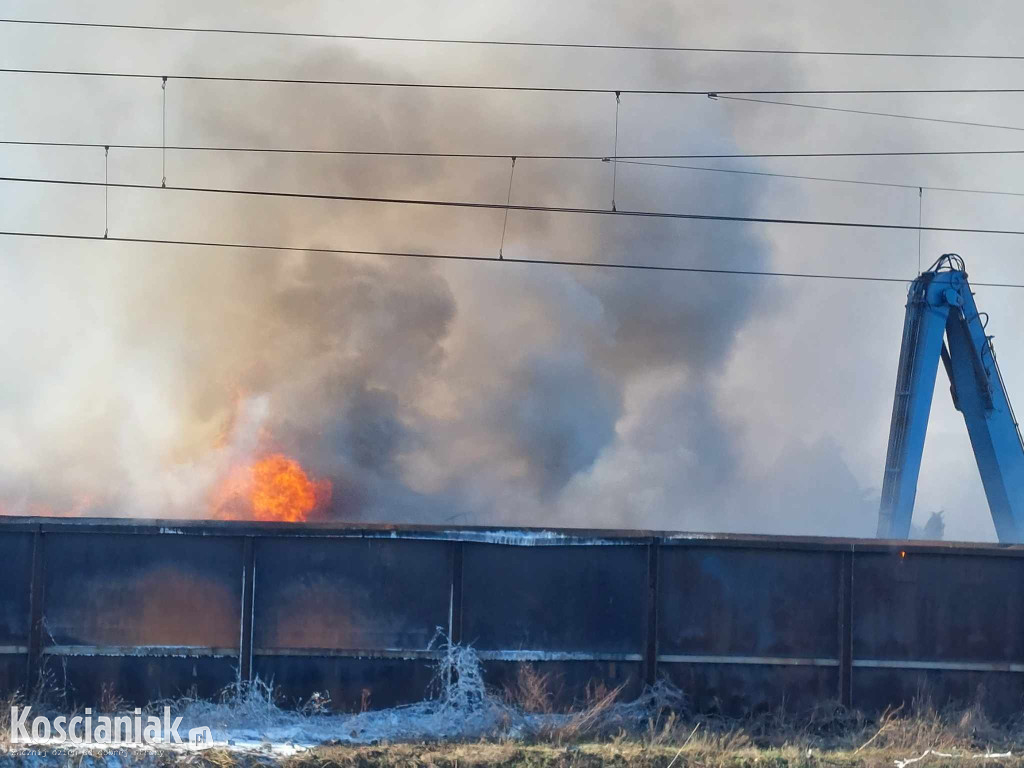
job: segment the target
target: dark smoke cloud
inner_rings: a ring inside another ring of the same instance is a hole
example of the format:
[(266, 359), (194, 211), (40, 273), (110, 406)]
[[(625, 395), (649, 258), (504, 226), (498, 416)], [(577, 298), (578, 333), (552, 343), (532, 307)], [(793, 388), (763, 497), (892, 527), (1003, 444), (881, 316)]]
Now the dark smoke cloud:
[[(235, 418), (236, 398), (267, 398), (258, 426), (281, 448), (336, 486), (329, 515), (341, 518), (536, 522), (558, 519), (585, 524), (585, 516), (559, 511), (561, 495), (615, 445), (630, 384), (660, 371), (687, 375), (687, 390), (664, 395), (660, 404), (675, 440), (705, 455), (707, 466), (694, 493), (706, 493), (737, 469), (718, 460), (733, 455), (736, 436), (720, 419), (708, 393), (737, 332), (760, 301), (757, 282), (698, 283), (641, 273), (486, 265), (463, 266), (317, 254), (258, 257), (243, 252), (219, 263), (220, 282), (209, 280), (209, 258), (189, 258), (159, 278), (170, 301), (146, 313), (153, 322), (132, 325), (139, 343), (155, 347), (168, 311), (193, 329), (197, 342), (183, 371), (183, 398), (197, 418), (221, 422)], [(217, 142), (266, 146), (408, 148), (430, 151), (523, 141), (509, 115), (480, 109), (474, 101), (459, 101), (454, 117), (435, 93), (356, 90), (328, 103), (293, 90), (251, 92), (242, 106), (194, 94), (180, 103), (190, 132)], [(284, 205), (242, 199), (187, 214), (202, 227), (212, 218), (244, 241), (428, 250), (427, 242), (449, 251), (452, 235), (474, 253), (495, 240), (498, 218), (379, 207)], [(712, 252), (753, 267), (767, 263), (767, 249), (753, 233), (743, 228), (514, 214), (505, 249), (521, 256), (674, 264), (703, 263)], [(227, 168), (175, 157), (173, 173), (184, 180), (225, 172), (231, 185), (343, 192), (374, 187), (383, 195), (499, 200), (506, 173), (499, 162), (485, 166), (429, 161), (316, 158), (314, 163), (244, 155)], [(698, 198), (706, 205), (743, 210), (753, 204), (753, 193), (741, 179), (706, 187), (683, 175), (631, 175), (622, 169), (620, 192), (636, 207), (684, 208)], [(562, 205), (607, 190), (608, 166), (568, 173), (564, 163), (521, 163), (514, 191), (517, 199)], [(365, 80), (410, 79), (411, 73), (334, 55), (291, 64), (285, 75), (318, 77), (339, 69)], [(565, 146), (585, 147), (607, 128), (564, 113), (550, 116), (550, 132)], [(280, 120), (281, 115), (306, 116), (315, 104), (322, 119)], [(646, 450), (672, 450), (668, 442), (647, 441)], [(253, 118), (239, 127), (240, 106)]]
[[(50, 252), (34, 263), (5, 259), (7, 278), (47, 288), (7, 306), (2, 319), (39, 315), (60, 365), (30, 364), (25, 376), (39, 385), (6, 392), (4, 446), (22, 453), (0, 468), (0, 496), (16, 512), (35, 499), (67, 509), (84, 493), (102, 513), (202, 517), (210, 489), (229, 465), (266, 449), (285, 451), (335, 487), (327, 518), (429, 522), (597, 525), (789, 532), (859, 532), (874, 513), (834, 443), (803, 444), (798, 435), (781, 435), (782, 457), (768, 470), (751, 468), (744, 422), (723, 399), (723, 384), (744, 332), (777, 313), (789, 288), (754, 280), (508, 264), (461, 264), (378, 257), (153, 248), (133, 258), (126, 249), (69, 260)], [(436, 93), (411, 90), (220, 86), (171, 82), (172, 132), (181, 143), (448, 151), (610, 153), (612, 104), (587, 98)], [(115, 205), (115, 225), (120, 233), (289, 245), (496, 255), (503, 213), (185, 195), (169, 192)], [(255, 155), (196, 156), (170, 153), (170, 183), (504, 202), (508, 162)], [(764, 232), (745, 225), (512, 213), (504, 253), (522, 257), (763, 269), (773, 261)], [(774, 202), (750, 179), (620, 166), (615, 188), (620, 207), (748, 214)], [(724, 111), (697, 112), (691, 104), (623, 98), (621, 135), (628, 146), (734, 148), (739, 125)], [(609, 206), (612, 172), (609, 163), (519, 162), (512, 200), (555, 205)], [(230, 63), (237, 71), (374, 80), (415, 80), (417, 70), (331, 48), (297, 57), (267, 52)], [(659, 59), (615, 73), (644, 83), (674, 85), (707, 77), (707, 65)], [(657, 2), (622, 17), (640, 33), (686, 20), (672, 5)], [(124, 177), (151, 180), (152, 160), (137, 159), (118, 167)], [(502, 83), (516, 78), (482, 57), (474, 76)], [(799, 79), (776, 61), (760, 75)], [(821, 500), (831, 496), (849, 500), (822, 517)], [(33, 357), (15, 337), (14, 362)], [(547, 55), (544, 72), (559, 72), (560, 57)]]

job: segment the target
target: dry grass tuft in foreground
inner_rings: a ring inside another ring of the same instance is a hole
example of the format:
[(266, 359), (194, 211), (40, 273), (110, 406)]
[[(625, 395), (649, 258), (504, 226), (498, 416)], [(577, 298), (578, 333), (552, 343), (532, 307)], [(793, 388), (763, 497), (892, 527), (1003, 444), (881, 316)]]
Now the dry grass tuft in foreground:
[[(115, 755), (85, 748), (65, 757), (55, 751), (24, 758), (0, 748), (0, 765), (116, 767), (274, 768), (404, 768), (421, 765), (445, 768), (562, 768), (758, 768), (930, 768), (934, 765), (1024, 768), (1024, 716), (995, 724), (980, 705), (937, 708), (924, 691), (909, 704), (872, 717), (829, 703), (797, 715), (785, 708), (736, 719), (692, 712), (684, 693), (663, 680), (630, 702), (620, 701), (623, 689), (589, 685), (585, 696), (566, 712), (555, 711), (563, 692), (557, 678), (524, 664), (515, 682), (500, 693), (485, 685), (480, 662), (473, 648), (450, 644), (442, 637), (442, 653), (428, 700), (402, 707), (345, 714), (329, 712), (330, 697), (319, 693), (298, 709), (281, 710), (273, 685), (258, 680), (230, 686), (216, 702), (185, 697), (169, 703), (187, 724), (210, 726), (216, 747), (199, 752), (166, 749), (127, 750)], [(52, 681), (42, 677), (29, 696), (0, 703), (0, 740), (8, 741), (10, 705), (30, 703), (40, 711), (66, 711), (67, 699)], [(113, 712), (126, 705), (112, 689), (104, 691), (103, 704)]]
[(652, 745), (632, 740), (568, 745), (505, 743), (391, 745), (368, 747), (324, 747), (280, 763), (281, 768), (408, 768), (413, 765), (438, 768), (837, 768), (908, 768), (910, 760), (917, 760), (912, 768), (941, 768), (969, 766), (981, 768), (1023, 768), (1024, 759), (1018, 755), (988, 756), (960, 753), (903, 754), (892, 750), (865, 750), (857, 753), (844, 751), (808, 752), (795, 746), (767, 749), (750, 746), (718, 746), (703, 742)]

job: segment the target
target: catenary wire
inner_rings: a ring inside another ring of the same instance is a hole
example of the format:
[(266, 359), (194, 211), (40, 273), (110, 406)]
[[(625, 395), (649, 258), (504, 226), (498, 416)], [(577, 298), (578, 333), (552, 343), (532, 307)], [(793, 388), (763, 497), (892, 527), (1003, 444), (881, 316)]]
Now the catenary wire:
[(519, 204), (512, 205), (474, 201), (453, 201), (410, 198), (400, 198), (225, 188), (180, 186), (163, 186), (120, 182), (109, 183), (80, 180), (0, 176), (0, 182), (44, 184), (89, 187), (104, 187), (139, 190), (162, 190), (182, 192), (264, 197), (287, 199), (300, 199), (485, 210), (503, 210), (549, 213), (612, 216), (701, 221), (776, 224), (898, 231), (914, 230), (999, 235), (1024, 235), (1024, 230), (934, 226), (921, 227), (906, 224), (744, 216), (639, 210), (618, 210), (595, 208)]
[(918, 59), (1024, 60), (1024, 56), (1003, 54), (931, 53), (879, 51), (772, 49), (661, 45), (584, 43), (543, 41), (390, 36), (273, 30), (259, 30), (239, 28), (176, 26), (145, 24), (126, 24), (54, 20), (0, 19), (0, 23), (30, 25), (123, 30), (264, 36), (382, 42), (547, 48), (671, 52), (719, 53), (816, 56), (909, 58)]
[(726, 96), (715, 94), (709, 94), (712, 98), (733, 101), (755, 103), (852, 114), (891, 118), (963, 126), (1016, 131), (1024, 131), (1024, 127), (1011, 125), (987, 123), (893, 113), (818, 105), (734, 96)]
[[(270, 245), (209, 241), (199, 241), (134, 237), (107, 237), (56, 233), (0, 231), (0, 236), (112, 243), (165, 245), (267, 251), (302, 252), (332, 255), (361, 255), (472, 262), (491, 262), (503, 264), (539, 265), (589, 268), (722, 275), (751, 276), (893, 283), (910, 283), (908, 278), (762, 270), (675, 266), (622, 262), (601, 262), (507, 257), (503, 259), (493, 256), (465, 255), (403, 251), (391, 251)], [(974, 286), (1021, 289), (1024, 283), (987, 282), (971, 281)]]
[(329, 79), (183, 74), (166, 74), (80, 70), (62, 70), (0, 67), (0, 73), (84, 77), (191, 81), (368, 87), (483, 91), (594, 94), (622, 94), (664, 96), (710, 96), (717, 97), (751, 95), (898, 95), (921, 94), (946, 95), (987, 94), (1024, 94), (1024, 88), (992, 88), (876, 89), (703, 89), (699, 90), (642, 88), (508, 85), (457, 83), (432, 83), (401, 81), (372, 81)]
[(1024, 192), (936, 186), (930, 185), (828, 177), (735, 169), (718, 168), (655, 162), (610, 159), (607, 161), (628, 165), (699, 171), (813, 181), (887, 187), (903, 189), (925, 189), (934, 191), (1007, 196), (1024, 196)]
[[(332, 155), (377, 156), (431, 158), (510, 159), (514, 157), (527, 160), (612, 160), (610, 155), (503, 153), (471, 153), (333, 149), (183, 145), (169, 145), (165, 147), (161, 144), (39, 141), (33, 140), (0, 140), (0, 145), (78, 148), (101, 148), (108, 146), (113, 149), (184, 151)], [(721, 153), (617, 155), (618, 161), (635, 160), (706, 159), (755, 159), (938, 156), (1007, 155), (1024, 155), (1024, 149), (1004, 149), (1000, 150), (934, 150), (910, 151), (842, 152), (766, 153)]]

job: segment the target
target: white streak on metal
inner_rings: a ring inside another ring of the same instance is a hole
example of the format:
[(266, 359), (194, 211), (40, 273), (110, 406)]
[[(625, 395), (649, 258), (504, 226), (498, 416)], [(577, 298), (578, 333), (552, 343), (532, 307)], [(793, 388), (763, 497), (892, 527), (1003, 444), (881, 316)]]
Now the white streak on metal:
[(240, 651), (236, 648), (224, 648), (200, 646), (124, 646), (78, 645), (53, 645), (42, 648), (42, 654), (58, 656), (104, 656), (127, 657), (177, 657), (184, 658), (207, 657), (213, 658), (224, 657), (238, 657)]
[[(505, 530), (457, 531), (446, 531), (445, 537), (463, 541), (518, 546), (571, 545), (612, 546), (623, 543), (613, 539), (591, 536), (574, 536), (568, 533), (546, 530), (528, 530), (506, 529)], [(625, 543), (637, 545), (636, 539)]]
[(804, 658), (757, 656), (703, 655), (692, 655), (664, 654), (657, 657), (658, 662), (671, 663), (727, 664), (764, 665), (837, 667), (840, 663), (838, 659), (826, 658)]
[(998, 662), (969, 662), (906, 660), (855, 659), (852, 663), (853, 667), (864, 668), (906, 669), (929, 670), (995, 672), (1010, 672), (1019, 673), (1024, 672), (1024, 663)]
[(636, 653), (599, 653), (564, 651), (532, 650), (480, 650), (476, 652), (480, 659), (486, 661), (513, 661), (517, 662), (530, 661), (601, 661), (638, 662), (643, 660), (642, 654)]
[(423, 659), (432, 660), (441, 659), (444, 655), (444, 651), (440, 650), (420, 649), (341, 649), (319, 648), (256, 648), (252, 651), (254, 656), (265, 656), (343, 658), (363, 659), (370, 658), (386, 658), (406, 660), (414, 660)]
[[(644, 659), (641, 653), (597, 653), (566, 651), (532, 650), (480, 650), (475, 653), (481, 661), (544, 662), (600, 661), (617, 662), (639, 662)], [(393, 658), (409, 660), (418, 659), (438, 659), (443, 657), (444, 650), (412, 649), (338, 649), (302, 648), (254, 648), (254, 656), (339, 657), (344, 658)]]

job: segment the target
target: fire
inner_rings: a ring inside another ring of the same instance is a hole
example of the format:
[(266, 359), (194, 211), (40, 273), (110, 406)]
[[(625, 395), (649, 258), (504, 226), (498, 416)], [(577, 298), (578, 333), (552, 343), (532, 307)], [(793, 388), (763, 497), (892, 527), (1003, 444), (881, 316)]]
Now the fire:
[(221, 519), (244, 519), (289, 522), (304, 522), (313, 510), (329, 501), (333, 489), (329, 480), (314, 480), (296, 460), (282, 454), (272, 454), (247, 465), (236, 466), (228, 474), (214, 495), (212, 502), (214, 516)]

